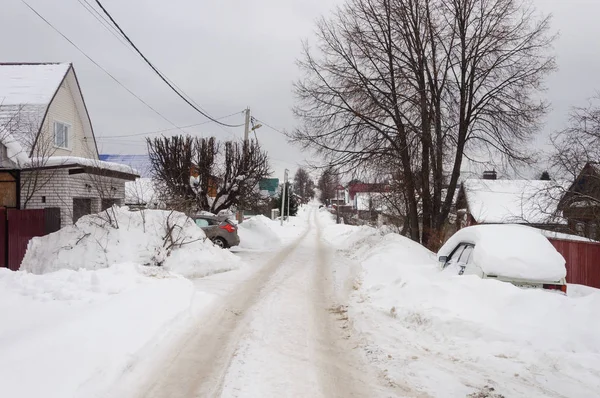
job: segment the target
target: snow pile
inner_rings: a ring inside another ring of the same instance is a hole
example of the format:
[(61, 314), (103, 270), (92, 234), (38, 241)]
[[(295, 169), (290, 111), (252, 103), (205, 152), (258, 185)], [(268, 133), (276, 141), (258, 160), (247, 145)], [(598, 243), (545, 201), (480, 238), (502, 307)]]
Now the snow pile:
[(0, 267), (0, 373), (2, 377), (0, 397), (81, 397), (100, 396), (102, 390), (115, 384), (146, 351), (154, 350), (169, 331), (189, 320), (196, 293), (191, 281), (171, 274), (160, 268), (151, 268), (129, 263), (125, 263), (98, 270), (63, 270), (43, 275), (36, 275), (21, 271), (14, 272)]
[(559, 281), (566, 277), (565, 260), (543, 234), (537, 229), (519, 225), (478, 225), (461, 229), (450, 238), (438, 252), (438, 256), (449, 256), (456, 247), (463, 242), (475, 244), (473, 252), (473, 262), (481, 268), (485, 274), (513, 278), (541, 281)]
[(600, 293), (600, 289), (595, 288), (583, 285), (575, 284), (568, 284), (568, 289), (567, 289), (569, 297), (583, 297), (591, 295)]
[(52, 234), (31, 239), (20, 269), (37, 274), (42, 274), (63, 269), (77, 270), (82, 269), (94, 270), (125, 262), (151, 266), (160, 265), (167, 269), (189, 277), (201, 277), (211, 274), (231, 270), (239, 267), (240, 261), (238, 257), (213, 245), (191, 219), (181, 213), (157, 210), (146, 210), (132, 213), (126, 208), (114, 207), (99, 214), (82, 217), (75, 225), (66, 227)]
[(239, 247), (244, 249), (259, 250), (272, 249), (280, 246), (282, 242), (278, 235), (274, 231), (273, 229), (275, 222), (262, 215), (251, 217), (251, 218), (238, 225), (238, 234), (240, 238), (240, 242)]
[[(357, 236), (366, 234), (365, 229), (355, 228), (356, 232), (344, 233), (353, 243), (338, 242), (355, 260), (339, 261), (337, 274), (358, 263), (359, 275), (349, 302), (348, 314), (366, 356), (380, 371), (382, 376), (409, 396), (465, 396), (491, 387), (504, 396), (596, 396), (600, 380), (600, 318), (596, 316), (600, 300), (599, 292), (580, 289), (582, 297), (571, 297), (535, 289), (521, 289), (511, 284), (469, 275), (461, 276), (439, 270), (434, 255), (413, 241), (395, 234), (389, 234), (382, 238), (357, 240)], [(328, 226), (325, 235), (329, 235), (333, 229)]]
[(570, 241), (583, 242), (594, 243), (598, 243), (598, 241), (576, 235), (557, 232), (545, 230), (539, 230), (546, 238), (553, 239)]

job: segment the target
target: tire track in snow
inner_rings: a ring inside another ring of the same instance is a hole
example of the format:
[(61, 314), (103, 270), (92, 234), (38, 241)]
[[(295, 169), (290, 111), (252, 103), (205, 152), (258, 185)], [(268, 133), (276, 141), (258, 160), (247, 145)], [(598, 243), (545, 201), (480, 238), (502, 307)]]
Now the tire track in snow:
[(331, 263), (332, 251), (324, 242), (322, 238), (322, 228), (315, 216), (315, 223), (317, 228), (316, 239), (316, 266), (314, 277), (315, 294), (313, 300), (313, 312), (314, 328), (316, 328), (317, 344), (313, 347), (318, 363), (320, 384), (323, 397), (369, 397), (382, 396), (378, 383), (370, 374), (361, 361), (353, 353), (348, 340), (344, 338), (340, 325), (340, 321), (348, 320), (345, 311), (340, 311), (335, 298)]
[(225, 375), (235, 354), (236, 346), (243, 331), (244, 316), (265, 293), (264, 290), (270, 280), (284, 261), (302, 243), (310, 229), (308, 225), (303, 234), (292, 243), (280, 251), (251, 277), (240, 285), (238, 290), (227, 297), (224, 302), (215, 307), (212, 311), (201, 318), (196, 326), (191, 328), (178, 342), (163, 365), (157, 368), (147, 386), (138, 394), (138, 398), (213, 397), (220, 396)]

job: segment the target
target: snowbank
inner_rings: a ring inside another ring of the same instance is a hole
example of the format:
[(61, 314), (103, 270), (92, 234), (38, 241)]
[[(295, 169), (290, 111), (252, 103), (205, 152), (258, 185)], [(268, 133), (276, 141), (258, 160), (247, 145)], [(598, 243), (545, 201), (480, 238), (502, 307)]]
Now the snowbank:
[(0, 373), (2, 377), (0, 397), (41, 397), (52, 398), (97, 396), (104, 389), (115, 384), (135, 363), (138, 356), (150, 347), (160, 344), (162, 338), (173, 328), (189, 319), (192, 314), (191, 307), (196, 295), (193, 284), (187, 279), (170, 274), (160, 267), (145, 267), (130, 263), (123, 263), (99, 270), (63, 270), (43, 275), (35, 275), (23, 271), (15, 272), (0, 268)]
[(263, 250), (275, 248), (280, 246), (282, 242), (278, 235), (274, 232), (273, 227), (275, 222), (262, 215), (254, 216), (238, 225), (238, 234), (240, 238), (240, 242), (239, 247), (244, 249), (259, 250)]
[(595, 315), (600, 304), (600, 294), (587, 290), (584, 297), (571, 297), (534, 289), (520, 289), (508, 283), (471, 276), (459, 276), (439, 271), (433, 254), (414, 242), (395, 234), (378, 237), (371, 231), (368, 239), (366, 229), (336, 226), (326, 228), (325, 238), (336, 229), (348, 228), (344, 233), (348, 240), (337, 242), (347, 260), (338, 262), (337, 274), (358, 263), (359, 275), (349, 302), (348, 315), (365, 355), (380, 371), (381, 376), (408, 396), (462, 396), (483, 391), (488, 385), (504, 396), (596, 396), (600, 378), (600, 319)]
[(110, 388), (133, 371), (143, 373), (144, 361), (139, 360), (183, 330), (216, 296), (197, 290), (192, 282), (181, 275), (195, 278), (239, 267), (240, 259), (228, 251), (218, 248), (205, 238), (204, 232), (182, 213), (154, 210), (136, 212), (114, 207), (106, 212), (81, 218), (76, 224), (44, 237), (32, 239), (19, 272), (0, 269), (0, 372), (3, 376), (0, 391), (1, 397), (77, 397), (108, 396)]
[(591, 295), (600, 293), (600, 289), (595, 288), (583, 285), (575, 284), (568, 284), (567, 292), (568, 292), (569, 297), (575, 298), (576, 297), (583, 297)]
[(485, 274), (514, 278), (554, 282), (566, 277), (565, 259), (561, 255), (538, 229), (520, 225), (479, 225), (461, 229), (450, 238), (438, 252), (438, 256), (449, 256), (456, 247), (462, 242), (473, 243), (475, 247), (472, 254), (474, 263), (481, 267)]
[(63, 269), (77, 270), (82, 269), (94, 270), (125, 262), (143, 265), (162, 265), (168, 270), (176, 272), (188, 277), (199, 277), (238, 268), (240, 264), (240, 259), (228, 251), (220, 249), (207, 240), (203, 231), (190, 219), (181, 213), (158, 210), (148, 210), (131, 212), (124, 208), (115, 207), (99, 214), (82, 217), (75, 225), (66, 227), (52, 234), (43, 237), (33, 238), (30, 242), (20, 269), (36, 274), (42, 274)]

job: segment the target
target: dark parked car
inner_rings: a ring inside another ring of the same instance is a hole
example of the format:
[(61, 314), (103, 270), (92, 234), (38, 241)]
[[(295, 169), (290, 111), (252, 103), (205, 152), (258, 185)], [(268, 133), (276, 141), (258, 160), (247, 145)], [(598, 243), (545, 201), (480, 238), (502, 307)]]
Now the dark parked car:
[(240, 241), (237, 231), (237, 227), (233, 222), (228, 219), (220, 219), (215, 216), (207, 215), (195, 215), (191, 217), (199, 227), (202, 228), (208, 238), (216, 245), (223, 248), (227, 248), (239, 245)]

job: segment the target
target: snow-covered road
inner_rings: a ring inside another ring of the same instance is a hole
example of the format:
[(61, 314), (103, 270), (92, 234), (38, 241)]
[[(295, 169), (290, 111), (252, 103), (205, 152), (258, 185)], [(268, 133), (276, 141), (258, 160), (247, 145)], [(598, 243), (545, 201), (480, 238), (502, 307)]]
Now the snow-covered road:
[[(165, 222), (173, 215), (162, 211), (142, 213), (117, 210), (119, 228), (101, 224), (92, 216), (55, 234), (33, 239), (25, 267), (38, 272), (0, 270), (0, 397), (46, 398), (215, 397), (506, 397), (592, 397), (600, 390), (600, 320), (596, 315), (600, 300), (600, 290), (570, 287), (569, 296), (515, 287), (508, 283), (440, 272), (432, 252), (405, 237), (366, 226), (337, 225), (328, 211), (310, 203), (284, 225), (259, 215), (239, 225), (243, 245), (229, 252), (202, 240), (201, 230), (181, 216), (182, 235), (191, 242), (174, 250), (160, 266), (151, 264), (164, 246)], [(98, 242), (110, 244), (110, 254)]]
[(319, 223), (314, 208), (306, 219), (308, 223), (299, 237), (275, 253), (263, 253), (263, 264), (245, 280), (237, 285), (183, 334), (150, 374), (145, 385), (138, 392), (137, 397), (254, 397), (281, 396), (324, 397), (362, 397), (383, 395), (377, 378), (372, 376), (363, 364), (345, 330), (345, 311), (337, 303), (332, 275), (331, 262), (333, 250), (321, 239)]

